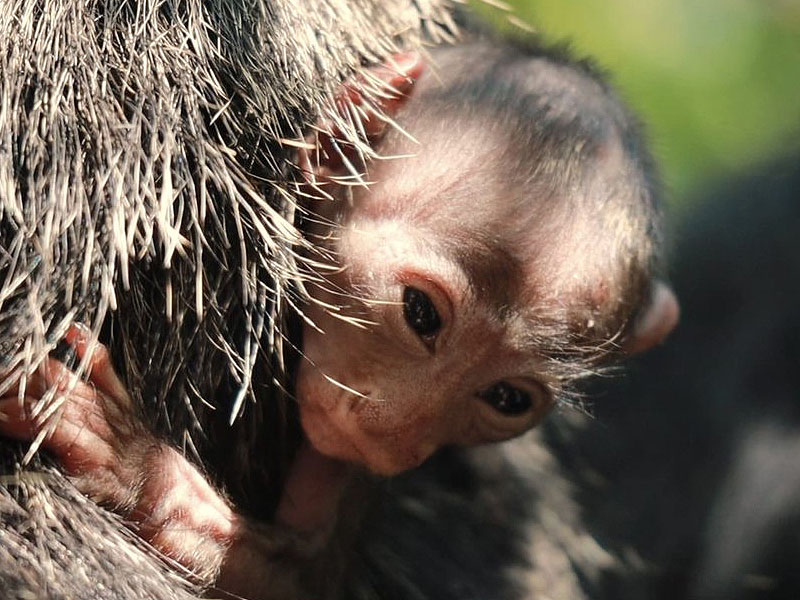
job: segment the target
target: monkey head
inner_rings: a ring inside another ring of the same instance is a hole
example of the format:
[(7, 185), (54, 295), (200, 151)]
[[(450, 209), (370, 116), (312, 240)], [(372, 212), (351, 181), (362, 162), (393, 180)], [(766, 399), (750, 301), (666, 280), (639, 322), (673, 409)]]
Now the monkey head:
[[(333, 269), (308, 288), (313, 300), (304, 310), (303, 357), (298, 368), (295, 388), (303, 428), (313, 448), (327, 456), (361, 464), (374, 472), (389, 475), (417, 466), (441, 446), (482, 444), (515, 437), (536, 425), (555, 403), (564, 386), (563, 373), (552, 365), (584, 366), (569, 356), (580, 354), (575, 329), (609, 332), (601, 341), (619, 350), (642, 351), (661, 340), (677, 321), (677, 302), (666, 284), (647, 281), (636, 294), (624, 291), (629, 279), (622, 269), (590, 254), (619, 255), (621, 243), (613, 232), (591, 249), (598, 225), (593, 212), (575, 216), (573, 203), (562, 199), (544, 211), (526, 200), (535, 191), (551, 198), (546, 186), (524, 185), (508, 164), (500, 165), (516, 132), (467, 116), (456, 117), (460, 111), (449, 104), (446, 112), (427, 117), (429, 96), (416, 90), (405, 108), (412, 87), (445, 85), (431, 77), (415, 83), (423, 71), (416, 57), (405, 57), (398, 72), (381, 71), (403, 95), (392, 100), (391, 111), (403, 108), (406, 135), (380, 131), (380, 151), (404, 157), (368, 163), (369, 186), (341, 187), (338, 200), (318, 209), (321, 225), (312, 226), (308, 235), (328, 253)], [(323, 163), (315, 168), (329, 176), (342, 164)], [(596, 162), (614, 163), (619, 157), (607, 150)]]

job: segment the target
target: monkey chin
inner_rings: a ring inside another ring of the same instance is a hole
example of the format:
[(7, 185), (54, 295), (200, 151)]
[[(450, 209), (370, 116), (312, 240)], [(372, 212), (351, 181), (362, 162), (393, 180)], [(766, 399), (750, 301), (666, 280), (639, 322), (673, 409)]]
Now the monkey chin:
[(335, 410), (328, 411), (311, 403), (300, 401), (300, 415), (302, 426), (309, 443), (319, 453), (329, 457), (363, 466), (373, 474), (381, 476), (392, 476), (417, 467), (432, 454), (434, 448), (415, 451), (409, 449), (398, 450), (377, 436), (369, 435), (362, 431), (355, 419), (351, 415)]

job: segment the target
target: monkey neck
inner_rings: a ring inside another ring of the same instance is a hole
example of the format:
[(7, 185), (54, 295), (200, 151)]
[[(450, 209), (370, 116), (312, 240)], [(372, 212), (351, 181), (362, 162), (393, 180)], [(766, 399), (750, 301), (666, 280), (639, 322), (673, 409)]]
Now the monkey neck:
[(353, 471), (353, 467), (342, 461), (322, 455), (305, 440), (299, 449), (290, 469), (279, 504), (276, 515), (278, 521), (299, 531), (309, 533), (329, 530), (334, 524), (340, 499)]

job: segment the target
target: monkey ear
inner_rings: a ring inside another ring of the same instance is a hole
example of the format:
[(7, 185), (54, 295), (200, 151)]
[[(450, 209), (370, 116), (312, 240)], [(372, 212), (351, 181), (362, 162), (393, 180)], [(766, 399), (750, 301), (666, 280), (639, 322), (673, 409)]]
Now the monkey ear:
[(361, 73), (354, 82), (344, 84), (336, 99), (336, 114), (318, 125), (312, 138), (299, 149), (299, 165), (311, 180), (333, 176), (352, 168), (352, 164), (359, 164), (364, 151), (346, 140), (347, 136), (343, 132), (344, 128), (361, 132), (362, 141), (371, 147), (380, 139), (398, 111), (408, 100), (416, 82), (423, 74), (426, 66), (418, 53), (393, 54), (386, 64), (370, 68)]
[[(394, 118), (400, 108), (407, 102), (413, 91), (415, 85), (425, 71), (425, 64), (418, 53), (399, 53), (391, 56), (386, 64), (371, 68), (361, 74), (356, 85), (345, 85), (344, 92), (349, 103), (366, 109), (362, 114), (362, 124), (366, 135), (371, 141), (385, 132), (389, 119)], [(372, 88), (372, 104), (365, 103), (361, 90)], [(340, 112), (348, 109), (346, 105), (340, 108)]]
[(656, 280), (651, 287), (649, 303), (637, 318), (630, 335), (623, 346), (623, 350), (629, 354), (635, 354), (645, 351), (662, 342), (678, 323), (680, 312), (679, 304), (673, 291), (664, 281)]

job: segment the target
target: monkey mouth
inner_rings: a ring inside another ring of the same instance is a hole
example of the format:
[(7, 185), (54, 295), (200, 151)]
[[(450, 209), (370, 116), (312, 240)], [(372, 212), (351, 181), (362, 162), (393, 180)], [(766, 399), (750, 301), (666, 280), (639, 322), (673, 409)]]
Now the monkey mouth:
[(431, 454), (423, 449), (413, 452), (394, 450), (390, 441), (392, 436), (387, 434), (371, 435), (361, 429), (353, 418), (353, 413), (349, 410), (327, 411), (323, 408), (308, 403), (301, 404), (300, 413), (303, 428), (310, 444), (323, 455), (366, 467), (372, 473), (385, 476), (391, 476), (418, 466)]
[(354, 437), (340, 421), (331, 414), (333, 412), (312, 403), (302, 403), (300, 407), (300, 415), (303, 429), (309, 441), (315, 449), (326, 456), (361, 464), (368, 464), (368, 459), (355, 442)]

